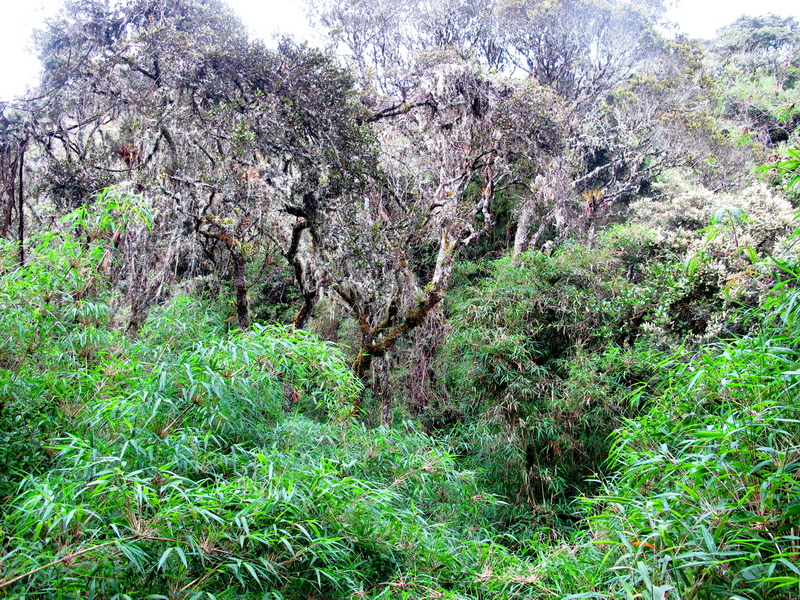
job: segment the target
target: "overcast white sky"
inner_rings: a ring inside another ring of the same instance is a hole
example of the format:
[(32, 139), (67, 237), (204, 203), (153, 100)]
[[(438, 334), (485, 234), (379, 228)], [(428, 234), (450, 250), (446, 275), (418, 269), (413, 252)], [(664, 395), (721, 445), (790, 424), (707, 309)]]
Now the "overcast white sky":
[[(34, 80), (38, 71), (38, 62), (30, 52), (29, 41), (32, 30), (40, 25), (43, 19), (56, 13), (63, 0), (0, 0), (3, 5), (3, 17), (0, 21), (0, 100), (6, 100), (23, 92), (26, 86)], [(800, 0), (683, 0), (668, 13), (668, 17), (679, 24), (681, 30), (693, 37), (710, 38), (718, 28), (730, 23), (743, 14), (756, 15), (772, 12), (784, 16), (792, 15), (800, 18)], [(309, 34), (299, 0), (227, 0), (255, 35), (268, 40), (273, 38), (276, 32), (293, 33), (302, 39)]]

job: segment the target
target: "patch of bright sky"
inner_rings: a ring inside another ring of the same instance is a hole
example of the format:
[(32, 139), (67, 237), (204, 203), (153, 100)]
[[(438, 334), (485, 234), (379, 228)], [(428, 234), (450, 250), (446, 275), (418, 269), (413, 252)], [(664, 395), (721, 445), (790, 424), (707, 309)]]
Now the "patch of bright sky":
[(694, 38), (709, 39), (713, 37), (718, 29), (731, 23), (742, 15), (757, 16), (771, 13), (782, 16), (793, 16), (800, 20), (800, 2), (796, 0), (682, 0), (677, 6), (669, 10), (666, 15), (668, 19), (678, 24), (680, 30)]
[[(32, 52), (30, 38), (34, 28), (40, 27), (45, 18), (55, 15), (62, 4), (62, 0), (34, 0), (28, 2), (17, 0), (4, 7), (3, 17), (0, 21), (0, 100), (8, 100), (23, 93), (35, 80), (39, 71), (39, 64)], [(680, 30), (693, 37), (712, 38), (717, 29), (730, 23), (743, 14), (756, 15), (770, 12), (784, 16), (795, 16), (800, 18), (800, 2), (795, 0), (683, 0), (667, 13), (667, 18), (677, 23)], [(227, 0), (254, 36), (270, 42), (279, 34), (292, 34), (298, 39), (313, 39), (299, 0)]]
[[(36, 81), (40, 68), (39, 62), (33, 52), (31, 37), (33, 30), (40, 27), (46, 18), (56, 16), (64, 0), (35, 0), (27, 2), (23, 0), (0, 0), (4, 3), (9, 2), (9, 6), (4, 6), (3, 16), (0, 20), (0, 100), (8, 100), (23, 93), (25, 89)], [(289, 34), (300, 40), (313, 41), (312, 31), (306, 20), (302, 2), (298, 0), (227, 0), (229, 4), (255, 37), (261, 38), (273, 45), (278, 36)]]

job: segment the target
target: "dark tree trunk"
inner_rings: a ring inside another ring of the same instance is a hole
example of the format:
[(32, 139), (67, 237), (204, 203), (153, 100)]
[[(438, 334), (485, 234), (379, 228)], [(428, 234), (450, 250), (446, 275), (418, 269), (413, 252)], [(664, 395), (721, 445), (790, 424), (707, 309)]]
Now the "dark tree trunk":
[(362, 341), (359, 349), (359, 353), (354, 362), (353, 366), (353, 370), (358, 378), (365, 381), (370, 372), (373, 356), (370, 352), (369, 344)]
[(9, 231), (11, 227), (12, 215), (15, 207), (16, 197), (16, 163), (13, 166), (13, 171), (8, 189), (8, 202), (5, 217), (1, 234), (4, 238), (8, 236)]
[(302, 329), (306, 325), (319, 298), (319, 288), (316, 281), (308, 272), (298, 254), (301, 237), (304, 231), (311, 228), (309, 220), (304, 219), (294, 224), (290, 245), (284, 256), (294, 272), (294, 276), (303, 300), (303, 304), (297, 312), (293, 321), (295, 328)]
[[(215, 217), (203, 217), (198, 219), (198, 232), (208, 238), (212, 238), (222, 243), (228, 251), (233, 265), (233, 285), (235, 296), (235, 305), (238, 324), (241, 329), (247, 329), (250, 325), (250, 311), (248, 295), (248, 287), (246, 279), (246, 258), (242, 251), (242, 235), (252, 222), (248, 218), (238, 224), (236, 231), (232, 234), (227, 231), (224, 225), (220, 224)], [(208, 224), (210, 228), (204, 231), (199, 229), (202, 224)]]
[(384, 356), (379, 362), (378, 366), (374, 369), (375, 383), (375, 393), (381, 398), (381, 425), (385, 427), (391, 427), (392, 423), (392, 400), (390, 380), (390, 375), (389, 360), (388, 356)]
[(246, 262), (244, 257), (238, 247), (231, 247), (230, 250), (233, 263), (233, 282), (236, 295), (235, 305), (238, 323), (241, 329), (248, 329), (250, 325), (250, 315), (248, 295), (248, 287), (246, 281)]
[(24, 158), (25, 150), (24, 148), (20, 151), (19, 158), (18, 201), (18, 227), (19, 249), (19, 259), (20, 265), (24, 265), (25, 261), (24, 240), (24, 220), (23, 203), (24, 199), (23, 188)]
[(316, 290), (306, 293), (302, 293), (303, 299), (303, 304), (296, 314), (293, 322), (296, 328), (300, 329), (304, 328), (311, 315), (316, 304), (318, 294)]
[(372, 364), (374, 358), (383, 358), (399, 339), (422, 324), (430, 311), (444, 296), (443, 289), (431, 291), (426, 298), (418, 300), (415, 306), (398, 323), (396, 319), (396, 303), (392, 303), (387, 311), (387, 317), (375, 327), (370, 327), (365, 316), (360, 310), (350, 295), (339, 286), (334, 288), (345, 301), (351, 306), (358, 317), (362, 338), (360, 344), (359, 353), (353, 364), (353, 371), (362, 381), (367, 382)]

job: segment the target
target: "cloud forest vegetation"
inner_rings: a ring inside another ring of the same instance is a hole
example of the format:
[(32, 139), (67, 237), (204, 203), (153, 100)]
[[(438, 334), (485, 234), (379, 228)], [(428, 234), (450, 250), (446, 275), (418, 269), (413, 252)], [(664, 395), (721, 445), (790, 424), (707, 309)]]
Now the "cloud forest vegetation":
[(44, 71), (26, 95), (0, 104), (0, 598), (140, 600), (474, 599), (793, 600), (800, 598), (800, 260), (800, 25), (793, 17), (742, 17), (706, 41), (666, 33), (661, 0), (364, 0), (307, 0), (304, 5), (322, 48), (281, 40), (275, 49), (249, 37), (247, 27), (219, 0), (68, 0), (33, 38)]

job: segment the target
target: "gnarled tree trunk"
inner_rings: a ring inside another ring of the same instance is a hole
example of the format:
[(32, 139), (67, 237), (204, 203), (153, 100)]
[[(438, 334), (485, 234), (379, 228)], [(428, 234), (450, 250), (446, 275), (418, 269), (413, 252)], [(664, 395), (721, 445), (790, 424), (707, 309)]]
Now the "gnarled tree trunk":
[(235, 303), (237, 319), (240, 329), (248, 329), (250, 325), (250, 314), (248, 294), (248, 288), (246, 280), (246, 261), (239, 245), (234, 243), (229, 249), (233, 265), (233, 284), (236, 296)]

